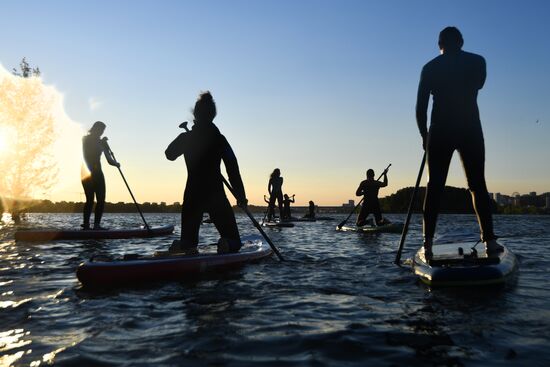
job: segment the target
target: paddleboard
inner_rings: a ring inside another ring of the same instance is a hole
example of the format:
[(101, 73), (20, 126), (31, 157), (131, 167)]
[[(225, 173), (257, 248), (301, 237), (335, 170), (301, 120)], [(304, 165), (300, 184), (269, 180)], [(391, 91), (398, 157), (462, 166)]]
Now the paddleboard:
[(306, 218), (302, 217), (302, 218), (295, 217), (291, 217), (290, 219), (284, 221), (287, 222), (314, 222), (317, 220), (314, 218)]
[(503, 251), (488, 257), (484, 246), (481, 242), (476, 248), (477, 254), (472, 254), (471, 249), (475, 242), (468, 241), (443, 244), (434, 244), (432, 248), (433, 256), (431, 261), (426, 260), (423, 246), (418, 250), (414, 257), (412, 265), (414, 273), (418, 276), (423, 283), (435, 287), (441, 286), (445, 287), (454, 286), (473, 286), (503, 284), (518, 268), (518, 263), (514, 254), (505, 246)]
[(264, 222), (263, 221), (262, 226), (267, 227), (274, 227), (272, 228), (279, 227), (294, 227), (294, 224), (288, 221), (280, 222), (276, 221), (278, 222)]
[(354, 226), (343, 226), (339, 228), (337, 225), (336, 230), (339, 231), (350, 231), (364, 233), (401, 233), (403, 229), (403, 223), (390, 223), (385, 225), (377, 226), (372, 226), (368, 225), (360, 227)]
[(166, 226), (154, 227), (150, 227), (150, 231), (145, 228), (125, 229), (121, 228), (105, 230), (57, 230), (53, 229), (49, 230), (27, 230), (17, 231), (15, 234), (15, 239), (19, 241), (40, 241), (63, 240), (99, 239), (119, 239), (137, 237), (150, 237), (166, 235), (172, 233), (174, 229), (174, 225), (164, 225)]
[(212, 271), (219, 271), (236, 268), (250, 262), (256, 261), (271, 256), (272, 251), (267, 242), (258, 236), (243, 237), (243, 246), (239, 253), (223, 254), (217, 255), (215, 246), (199, 245), (199, 255), (189, 256), (175, 254), (169, 255), (140, 257), (135, 255), (127, 255), (125, 259), (121, 259), (109, 261), (105, 260), (97, 261), (91, 260), (81, 264), (78, 268), (76, 274), (80, 282), (87, 287), (111, 287), (119, 285), (130, 284), (138, 285), (144, 282), (155, 281), (176, 281), (195, 277), (199, 274)]

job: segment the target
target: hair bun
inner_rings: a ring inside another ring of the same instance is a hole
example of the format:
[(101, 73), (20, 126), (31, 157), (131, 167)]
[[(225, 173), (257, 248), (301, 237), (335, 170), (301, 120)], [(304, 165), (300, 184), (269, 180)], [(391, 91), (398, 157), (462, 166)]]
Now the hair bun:
[(213, 98), (210, 92), (211, 91), (207, 91), (200, 94), (199, 99), (205, 101), (213, 101)]

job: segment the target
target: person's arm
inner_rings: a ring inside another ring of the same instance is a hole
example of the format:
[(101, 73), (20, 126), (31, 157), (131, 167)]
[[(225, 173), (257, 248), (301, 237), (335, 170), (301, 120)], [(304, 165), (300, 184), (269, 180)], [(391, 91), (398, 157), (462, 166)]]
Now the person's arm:
[(364, 192), (363, 183), (362, 181), (356, 191), (356, 196), (360, 196), (364, 195)]
[(100, 142), (102, 150), (106, 159), (109, 164), (116, 167), (120, 167), (120, 163), (118, 163), (112, 154), (112, 153), (107, 142), (107, 137), (103, 137)]
[(295, 203), (295, 197), (294, 199), (295, 195), (292, 195), (291, 200), (289, 197), (289, 199), (291, 203)]
[(242, 207), (247, 205), (247, 201), (244, 187), (240, 173), (238, 165), (237, 159), (231, 147), (224, 136), (223, 139), (223, 144), (222, 159), (226, 168), (226, 171), (228, 175), (230, 184), (232, 186), (236, 196), (238, 206)]
[(429, 98), (431, 90), (428, 75), (427, 67), (425, 65), (422, 70), (417, 93), (416, 114), (417, 125), (422, 138), (423, 147), (425, 148), (428, 130), (427, 129), (427, 111), (429, 102)]
[(173, 161), (183, 154), (185, 150), (185, 145), (188, 134), (189, 133), (181, 133), (178, 137), (171, 142), (165, 151), (165, 155), (167, 159)]
[(264, 201), (269, 204), (269, 201), (266, 197), (266, 195), (264, 195)]
[(478, 89), (482, 89), (486, 80), (486, 62), (484, 58), (480, 56), (479, 71), (479, 80)]
[(379, 183), (379, 187), (386, 187), (388, 184), (387, 172), (385, 170), (384, 173), (383, 177), (384, 179), (382, 183)]

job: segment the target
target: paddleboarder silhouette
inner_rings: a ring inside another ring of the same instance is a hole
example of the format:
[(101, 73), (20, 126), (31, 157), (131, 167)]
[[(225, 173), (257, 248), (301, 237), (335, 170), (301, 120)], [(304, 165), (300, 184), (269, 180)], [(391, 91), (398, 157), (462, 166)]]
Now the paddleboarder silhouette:
[(269, 218), (275, 218), (275, 207), (270, 204), (270, 200), (264, 194), (264, 202), (268, 204), (268, 208), (265, 216), (264, 217), (264, 221), (266, 216)]
[(292, 195), (290, 198), (288, 194), (284, 194), (283, 203), (283, 213), (282, 220), (290, 220), (291, 218), (291, 211), (290, 204), (295, 202), (295, 195)]
[(86, 230), (90, 229), (90, 219), (91, 213), (94, 203), (94, 196), (97, 201), (95, 208), (93, 230), (106, 230), (100, 224), (104, 209), (106, 194), (106, 188), (104, 175), (102, 171), (100, 158), (103, 153), (109, 164), (116, 167), (120, 167), (120, 163), (117, 162), (112, 155), (106, 143), (107, 137), (100, 138), (107, 126), (101, 121), (96, 121), (90, 129), (87, 135), (83, 137), (83, 153), (84, 163), (82, 169), (81, 181), (85, 192), (86, 200), (83, 210), (84, 221), (81, 229)]
[(316, 218), (315, 209), (315, 204), (314, 202), (310, 200), (309, 203), (308, 209), (308, 213), (304, 215), (304, 218), (314, 219)]
[[(281, 177), (281, 173), (279, 168), (275, 168), (273, 172), (271, 173), (270, 178), (268, 184), (268, 191), (270, 196), (269, 201), (269, 205), (274, 208), (276, 200), (279, 208), (279, 213), (281, 220), (283, 217), (283, 195), (282, 193), (283, 177)], [(268, 221), (271, 221), (272, 219), (271, 215), (268, 215)]]
[(173, 141), (169, 145), (165, 152), (166, 158), (172, 161), (183, 155), (187, 166), (188, 174), (182, 206), (182, 214), (181, 239), (174, 241), (168, 251), (190, 255), (198, 254), (198, 236), (200, 225), (204, 212), (208, 212), (221, 237), (218, 243), (218, 253), (227, 253), (238, 252), (242, 245), (241, 240), (233, 210), (225, 194), (220, 165), (223, 160), (231, 184), (238, 198), (238, 205), (246, 208), (247, 201), (243, 184), (239, 170), (237, 159), (229, 143), (213, 122), (217, 114), (215, 102), (209, 91), (200, 94), (193, 110), (194, 118), (194, 127), (188, 132), (182, 133)]
[(382, 216), (378, 197), (379, 189), (388, 185), (387, 168), (382, 175), (384, 179), (382, 182), (375, 180), (375, 173), (373, 169), (368, 169), (366, 173), (367, 179), (361, 182), (356, 191), (356, 196), (364, 196), (363, 202), (360, 213), (357, 218), (356, 225), (360, 227), (366, 225), (368, 215), (372, 213), (375, 218), (376, 225), (382, 225), (388, 223)]
[[(481, 231), (481, 239), (485, 244), (488, 253), (500, 252), (503, 248), (496, 241), (490, 207), (490, 201), (484, 175), (485, 155), (484, 140), (477, 101), (478, 91), (483, 87), (486, 77), (486, 64), (483, 56), (463, 51), (463, 36), (456, 27), (447, 27), (440, 32), (439, 39), (440, 55), (428, 62), (422, 69), (418, 90), (416, 109), (416, 117), (424, 149), (426, 150), (429, 176), (424, 204), (423, 230), (425, 255), (429, 258), (433, 257), (432, 248), (438, 213), (450, 162), (454, 151), (458, 150), (463, 165), (477, 218)], [(427, 127), (427, 112), (430, 94), (434, 96), (429, 131)]]

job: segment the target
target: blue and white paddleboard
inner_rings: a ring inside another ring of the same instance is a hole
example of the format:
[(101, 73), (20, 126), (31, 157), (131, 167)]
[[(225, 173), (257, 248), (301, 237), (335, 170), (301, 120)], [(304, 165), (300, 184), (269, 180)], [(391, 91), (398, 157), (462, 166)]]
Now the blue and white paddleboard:
[(472, 251), (473, 243), (469, 241), (440, 244), (434, 244), (432, 249), (433, 255), (431, 261), (426, 259), (423, 246), (418, 250), (413, 259), (412, 265), (414, 273), (419, 277), (422, 282), (430, 286), (437, 287), (466, 286), (482, 286), (499, 284), (503, 283), (514, 275), (518, 268), (518, 263), (515, 255), (505, 246), (502, 252), (489, 256), (486, 252), (483, 243), (477, 246), (476, 251)]

